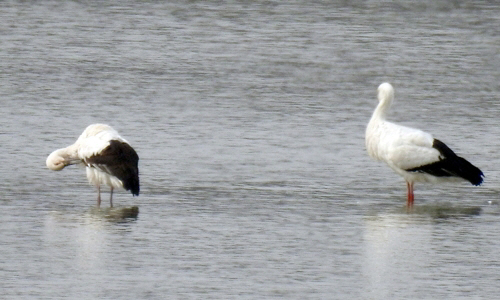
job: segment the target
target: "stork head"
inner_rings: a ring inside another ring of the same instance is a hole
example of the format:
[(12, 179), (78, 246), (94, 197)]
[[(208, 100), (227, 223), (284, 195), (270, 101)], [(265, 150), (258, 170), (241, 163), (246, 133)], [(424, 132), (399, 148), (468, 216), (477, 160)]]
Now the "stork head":
[(55, 171), (59, 171), (68, 165), (67, 164), (65, 159), (61, 154), (61, 149), (53, 151), (53, 152), (47, 157), (46, 164), (48, 168)]
[(391, 104), (394, 97), (394, 90), (391, 84), (390, 84), (386, 82), (379, 85), (379, 86), (377, 90), (378, 92), (378, 99), (380, 103), (385, 102), (388, 104)]
[(70, 147), (56, 150), (54, 151), (47, 157), (46, 164), (48, 168), (55, 171), (59, 171), (69, 165), (81, 163), (81, 161), (79, 158), (72, 154), (73, 150), (71, 146)]

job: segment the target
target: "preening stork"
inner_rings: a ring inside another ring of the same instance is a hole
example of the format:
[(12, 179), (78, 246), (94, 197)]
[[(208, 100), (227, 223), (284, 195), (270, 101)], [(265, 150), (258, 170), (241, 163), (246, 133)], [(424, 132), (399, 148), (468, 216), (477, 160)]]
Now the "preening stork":
[(476, 186), (482, 184), (484, 175), (481, 170), (473, 165), (463, 158), (456, 155), (451, 149), (438, 139), (434, 139), (432, 135), (417, 129), (401, 126), (387, 121), (386, 117), (394, 97), (394, 88), (388, 83), (382, 83), (378, 88), (378, 104), (367, 126), (365, 140), (367, 152), (373, 159), (386, 162), (392, 169), (406, 180), (407, 186), (407, 206), (412, 207), (414, 200), (413, 187), (415, 182), (427, 182), (436, 183), (449, 181), (466, 180)]
[(87, 177), (90, 183), (96, 186), (98, 191), (97, 206), (100, 207), (101, 200), (100, 193), (100, 187), (104, 184), (110, 186), (110, 206), (113, 207), (112, 198), (114, 188), (123, 188), (128, 191), (131, 191), (132, 195), (138, 196), (140, 191), (138, 163), (139, 158), (136, 152), (125, 139), (120, 136), (112, 127), (104, 124), (92, 124), (87, 127), (74, 144), (64, 148), (56, 150), (49, 155), (46, 161), (47, 167), (52, 170), (59, 171), (69, 165), (83, 163), (86, 167)]

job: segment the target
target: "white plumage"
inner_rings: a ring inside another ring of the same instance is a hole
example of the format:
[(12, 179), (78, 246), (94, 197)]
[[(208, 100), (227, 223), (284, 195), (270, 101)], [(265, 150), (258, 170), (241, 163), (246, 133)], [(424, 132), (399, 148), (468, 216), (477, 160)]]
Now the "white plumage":
[(83, 163), (86, 167), (87, 177), (90, 183), (95, 185), (98, 190), (97, 206), (100, 207), (100, 185), (106, 185), (111, 188), (110, 195), (110, 206), (112, 206), (112, 196), (114, 188), (123, 188), (130, 191), (134, 195), (139, 195), (139, 184), (138, 155), (125, 139), (120, 136), (112, 127), (104, 124), (94, 124), (87, 127), (74, 144), (64, 148), (56, 150), (49, 155), (45, 163), (49, 169), (58, 171), (69, 165)]
[(433, 138), (431, 134), (415, 129), (399, 125), (386, 121), (387, 113), (394, 98), (394, 88), (388, 83), (382, 83), (378, 88), (378, 98), (379, 102), (366, 129), (366, 148), (369, 155), (377, 160), (386, 162), (394, 171), (402, 176), (407, 183), (408, 193), (407, 205), (411, 207), (414, 201), (413, 188), (414, 182), (429, 182), (434, 183), (446, 181), (468, 180), (475, 185), (480, 185), (483, 180), (483, 173), (477, 168), (464, 159), (458, 156), (442, 142)]

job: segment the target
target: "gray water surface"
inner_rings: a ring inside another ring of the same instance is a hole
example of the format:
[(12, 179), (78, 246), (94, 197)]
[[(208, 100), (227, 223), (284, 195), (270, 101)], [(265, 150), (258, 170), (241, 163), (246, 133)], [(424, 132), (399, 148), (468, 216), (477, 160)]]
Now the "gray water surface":
[[(493, 299), (498, 297), (500, 275), (499, 138), (500, 42), (500, 6), (493, 1), (353, 1), (335, 5), (327, 1), (250, 2), (184, 1), (169, 3), (150, 1), (30, 2), (10, 1), (0, 3), (0, 209), (0, 289), (5, 299)], [(476, 188), (466, 183), (436, 186), (416, 184), (416, 211), (405, 211), (405, 182), (385, 165), (370, 160), (364, 149), (364, 129), (377, 102), (376, 86), (388, 80), (397, 90), (391, 120), (428, 131), (485, 172), (485, 185)], [(125, 191), (114, 193), (115, 206), (139, 206), (138, 219), (113, 219), (96, 212), (96, 190), (87, 183), (84, 169), (74, 166), (57, 173), (46, 169), (45, 159), (53, 150), (72, 144), (89, 123), (109, 123), (131, 143), (140, 156), (141, 195), (135, 198)]]

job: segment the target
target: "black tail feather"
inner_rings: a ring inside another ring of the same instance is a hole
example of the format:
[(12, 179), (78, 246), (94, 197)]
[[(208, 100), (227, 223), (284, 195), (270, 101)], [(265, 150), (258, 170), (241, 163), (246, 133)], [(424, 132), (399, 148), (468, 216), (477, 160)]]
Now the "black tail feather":
[(434, 138), (433, 147), (439, 151), (441, 155), (440, 160), (434, 163), (430, 164), (407, 170), (410, 172), (422, 172), (439, 177), (460, 177), (468, 181), (477, 186), (481, 184), (483, 181), (484, 174), (480, 169), (473, 165), (465, 159), (456, 155), (453, 151), (442, 142)]
[(461, 177), (467, 180), (472, 184), (476, 186), (480, 185), (483, 181), (484, 176), (482, 171), (478, 168), (463, 158), (456, 156), (455, 158), (449, 159), (445, 159), (446, 165), (447, 165), (445, 169), (457, 176)]
[(133, 168), (135, 169), (130, 169), (127, 177), (122, 179), (123, 185), (125, 190), (130, 191), (131, 191), (132, 195), (137, 196), (139, 195), (140, 189), (139, 179), (138, 170), (137, 168)]

